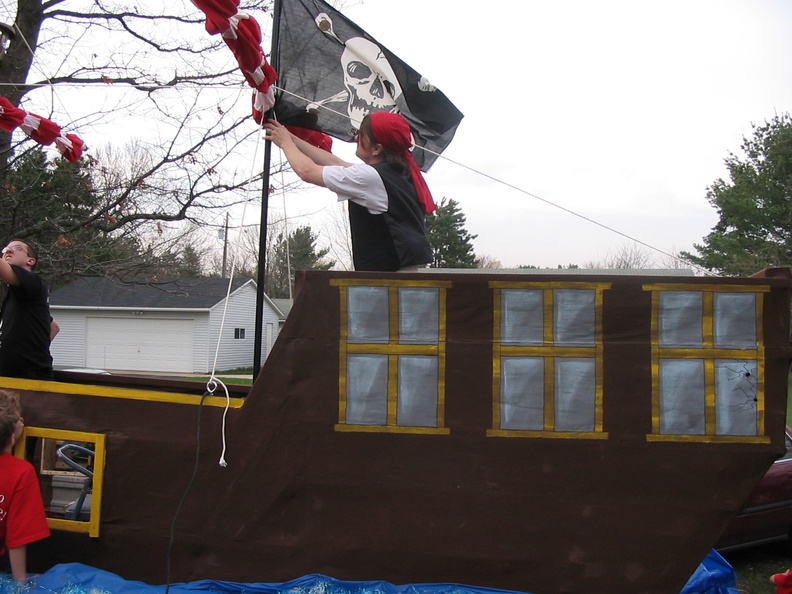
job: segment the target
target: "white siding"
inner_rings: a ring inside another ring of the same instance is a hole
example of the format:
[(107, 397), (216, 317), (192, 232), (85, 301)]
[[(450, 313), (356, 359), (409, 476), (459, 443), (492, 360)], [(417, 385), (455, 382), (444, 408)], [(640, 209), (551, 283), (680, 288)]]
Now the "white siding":
[(71, 367), (82, 368), (86, 367), (86, 312), (79, 310), (60, 310), (53, 306), (50, 313), (60, 327), (60, 331), (51, 344), (50, 350), (53, 357), (53, 365), (57, 368)]
[(146, 371), (188, 373), (193, 372), (194, 332), (194, 319), (190, 317), (183, 317), (179, 319), (172, 317), (136, 315), (111, 317), (101, 316), (88, 316), (87, 321), (87, 344), (86, 367), (113, 370)]
[[(119, 318), (133, 320), (150, 319), (173, 320), (193, 320), (194, 324), (192, 373), (207, 373), (212, 371), (217, 347), (217, 340), (224, 311), (224, 299), (208, 312), (154, 311), (144, 311), (138, 315), (133, 315), (134, 307), (128, 310), (106, 311), (90, 309), (62, 309), (51, 305), (51, 313), (60, 326), (61, 331), (52, 344), (51, 350), (56, 368), (78, 368), (87, 367), (87, 330), (88, 318)], [(243, 367), (252, 367), (254, 350), (256, 289), (254, 283), (248, 283), (233, 293), (230, 297), (223, 329), (223, 338), (214, 371), (221, 371)], [(278, 314), (269, 300), (265, 298), (263, 317), (262, 355), (265, 359), (269, 353), (280, 329)], [(235, 339), (235, 329), (245, 329), (245, 339)], [(167, 342), (163, 336), (163, 344)]]
[[(60, 309), (56, 306), (51, 306), (51, 314), (62, 329), (51, 345), (53, 364), (56, 368), (87, 367), (88, 346), (87, 341), (88, 318), (112, 318), (128, 320), (133, 323), (138, 320), (171, 320), (194, 321), (192, 368), (179, 371), (198, 373), (204, 373), (209, 369), (206, 365), (208, 313), (198, 312), (181, 312), (177, 311), (161, 312), (142, 311), (142, 315), (133, 315), (131, 311), (99, 311), (88, 309)], [(133, 364), (125, 370), (152, 371), (151, 369), (135, 369)], [(167, 342), (163, 336), (163, 345)], [(93, 344), (94, 350), (98, 346)]]
[[(207, 363), (207, 369), (212, 370), (217, 346), (217, 339), (222, 323), (223, 327), (223, 335), (214, 371), (221, 371), (243, 367), (252, 367), (254, 354), (256, 290), (254, 284), (248, 283), (230, 296), (225, 320), (223, 324), (224, 303), (220, 303), (211, 309), (209, 326), (210, 346)], [(269, 302), (265, 298), (263, 315), (264, 323), (264, 334), (262, 338), (262, 352), (265, 358), (267, 354), (267, 329), (273, 322), (277, 328), (278, 315)], [(245, 339), (235, 339), (235, 329), (244, 329)]]

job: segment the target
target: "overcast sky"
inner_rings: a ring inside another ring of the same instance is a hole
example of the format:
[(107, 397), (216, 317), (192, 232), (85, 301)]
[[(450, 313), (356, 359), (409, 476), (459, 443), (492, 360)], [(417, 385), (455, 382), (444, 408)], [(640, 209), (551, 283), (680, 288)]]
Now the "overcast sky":
[[(792, 102), (792, 5), (788, 0), (674, 0), (659, 2), (569, 0), (505, 2), (400, 0), (397, 4), (369, 0), (346, 8), (344, 14), (437, 86), (466, 114), (445, 156), (465, 167), (440, 159), (426, 177), (437, 200), (445, 196), (458, 200), (467, 218), (467, 229), (478, 236), (474, 243), (476, 253), (498, 259), (504, 266), (578, 264), (601, 259), (630, 241), (469, 169), (473, 169), (636, 238), (663, 251), (692, 250), (718, 220), (706, 199), (706, 187), (727, 174), (723, 162), (730, 152), (739, 153), (743, 137), (751, 135), (752, 127), (789, 110)], [(310, 213), (334, 197), (324, 189), (289, 201), (290, 216), (301, 208)]]
[[(427, 180), (438, 202), (445, 196), (457, 200), (466, 216), (476, 253), (500, 261), (505, 268), (521, 265), (550, 266), (601, 261), (631, 242), (623, 237), (548, 204), (556, 204), (666, 252), (690, 251), (712, 228), (718, 217), (706, 200), (706, 187), (725, 175), (724, 158), (739, 151), (743, 137), (752, 135), (752, 127), (790, 110), (792, 99), (792, 0), (666, 0), (662, 2), (627, 0), (568, 0), (472, 1), (404, 0), (387, 4), (379, 0), (348, 0), (344, 14), (442, 90), (465, 115), (449, 148), (428, 173)], [(328, 212), (337, 211), (333, 193), (319, 188), (287, 197), (286, 211), (292, 223), (320, 227)], [(80, 127), (90, 146), (141, 130), (121, 123), (112, 133)], [(88, 100), (72, 100), (63, 90), (54, 106), (69, 105), (68, 122)], [(49, 93), (31, 94), (29, 109), (46, 114)], [(240, 110), (249, 111), (249, 93), (232, 90), (224, 101), (238, 101)], [(207, 35), (201, 26), (180, 28), (179, 35)], [(336, 151), (352, 160), (353, 150), (336, 141)], [(272, 25), (268, 14), (256, 14), (264, 30)], [(244, 222), (257, 222), (260, 214), (248, 208)], [(273, 197), (273, 217), (279, 216), (281, 197)], [(83, 91), (102, 97), (109, 91), (91, 87)], [(11, 6), (0, 11), (4, 20), (14, 19)], [(57, 63), (44, 64), (50, 77), (57, 69)]]

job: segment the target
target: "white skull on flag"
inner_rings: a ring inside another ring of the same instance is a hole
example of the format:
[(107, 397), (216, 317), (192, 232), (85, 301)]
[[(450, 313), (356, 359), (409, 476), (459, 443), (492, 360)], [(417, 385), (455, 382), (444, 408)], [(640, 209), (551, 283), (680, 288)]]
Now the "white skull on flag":
[(340, 59), (343, 74), (345, 90), (325, 99), (311, 103), (307, 107), (307, 111), (314, 111), (329, 103), (346, 101), (348, 114), (353, 128), (357, 131), (363, 119), (368, 113), (380, 111), (398, 112), (396, 100), (402, 95), (402, 90), (394, 70), (381, 49), (377, 44), (363, 37), (352, 37), (345, 42), (336, 35), (332, 21), (327, 13), (321, 12), (314, 20), (317, 27), (326, 35), (341, 43), (345, 47)]
[(348, 113), (354, 127), (359, 128), (361, 121), (368, 113), (382, 111), (396, 111), (396, 99), (402, 95), (402, 90), (391, 66), (378, 45), (362, 37), (348, 39), (341, 57), (341, 62), (344, 75), (344, 84), (348, 93)]

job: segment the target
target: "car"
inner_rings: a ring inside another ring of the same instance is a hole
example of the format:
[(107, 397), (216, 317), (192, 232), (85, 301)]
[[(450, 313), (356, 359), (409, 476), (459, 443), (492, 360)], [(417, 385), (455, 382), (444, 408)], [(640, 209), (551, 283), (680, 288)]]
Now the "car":
[(787, 426), (785, 436), (786, 454), (773, 463), (749, 497), (741, 512), (734, 518), (716, 544), (715, 547), (720, 553), (776, 541), (788, 540), (788, 550), (792, 552), (792, 429)]

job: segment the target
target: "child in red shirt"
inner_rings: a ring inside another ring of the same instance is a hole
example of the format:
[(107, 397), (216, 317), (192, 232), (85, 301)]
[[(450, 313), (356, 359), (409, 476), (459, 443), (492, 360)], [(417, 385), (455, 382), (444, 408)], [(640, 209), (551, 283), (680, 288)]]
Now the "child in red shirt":
[(776, 586), (776, 594), (792, 594), (792, 569), (785, 572), (771, 576), (770, 581), (772, 583)]
[(28, 462), (11, 455), (12, 448), (23, 432), (24, 426), (18, 394), (5, 390), (0, 390), (0, 461), (0, 554), (4, 554), (7, 548), (13, 579), (22, 582), (27, 578), (26, 567), (27, 544), (49, 536), (49, 532), (39, 484), (34, 467)]

